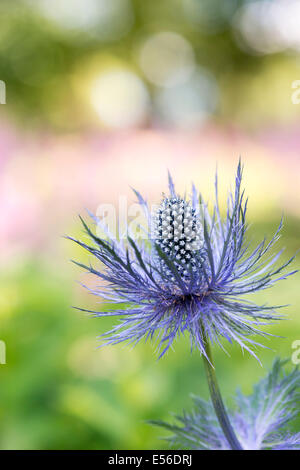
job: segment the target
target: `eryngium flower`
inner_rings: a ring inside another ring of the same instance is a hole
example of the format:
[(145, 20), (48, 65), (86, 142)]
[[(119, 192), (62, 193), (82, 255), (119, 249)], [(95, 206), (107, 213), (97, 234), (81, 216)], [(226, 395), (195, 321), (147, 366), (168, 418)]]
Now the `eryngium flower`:
[[(288, 426), (295, 417), (299, 416), (299, 404), (300, 372), (296, 369), (286, 375), (282, 367), (285, 362), (276, 359), (269, 374), (254, 387), (252, 395), (246, 397), (238, 390), (235, 399), (235, 410), (229, 412), (230, 421), (244, 450), (293, 450), (300, 449), (300, 433), (292, 434), (288, 431)], [(162, 421), (151, 421), (151, 423), (167, 429), (173, 433), (171, 437), (166, 439), (172, 446), (183, 449), (220, 450), (230, 450), (229, 444), (221, 429), (211, 404), (198, 397), (193, 397), (194, 405), (194, 411), (175, 417), (178, 424), (169, 424)]]
[[(256, 357), (252, 349), (257, 343), (250, 338), (250, 334), (268, 335), (258, 328), (271, 320), (281, 318), (271, 306), (255, 304), (244, 298), (244, 294), (250, 294), (273, 286), (275, 282), (284, 279), (292, 273), (281, 274), (294, 258), (279, 267), (273, 267), (282, 252), (267, 256), (278, 238), (282, 223), (269, 243), (264, 240), (252, 250), (245, 241), (247, 201), (244, 201), (244, 191), (241, 191), (242, 168), (239, 162), (236, 176), (234, 192), (229, 195), (226, 216), (222, 219), (218, 201), (217, 178), (215, 183), (216, 202), (211, 216), (201, 196), (193, 185), (190, 201), (177, 195), (172, 179), (169, 175), (169, 196), (165, 197), (156, 213), (152, 214), (144, 198), (136, 191), (135, 192), (148, 220), (148, 240), (135, 241), (128, 235), (127, 239), (100, 238), (93, 233), (82, 219), (85, 230), (92, 244), (72, 239), (89, 252), (102, 266), (96, 267), (77, 264), (103, 281), (103, 286), (90, 291), (111, 303), (122, 305), (109, 311), (92, 312), (98, 317), (123, 315), (122, 321), (106, 334), (106, 344), (114, 344), (125, 341), (135, 344), (141, 340), (156, 337), (161, 357), (181, 333), (189, 332), (192, 347), (196, 346), (205, 357), (204, 336), (213, 342), (219, 343), (222, 338), (238, 343)], [(101, 223), (95, 218), (96, 224)]]

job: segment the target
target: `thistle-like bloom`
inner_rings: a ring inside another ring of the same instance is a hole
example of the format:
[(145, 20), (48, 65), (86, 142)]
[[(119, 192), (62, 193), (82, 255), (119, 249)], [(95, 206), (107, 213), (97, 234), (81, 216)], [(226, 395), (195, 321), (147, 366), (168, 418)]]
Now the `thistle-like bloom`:
[[(284, 363), (276, 359), (269, 374), (255, 386), (252, 395), (244, 397), (239, 390), (235, 399), (236, 407), (234, 411), (229, 412), (229, 417), (239, 441), (242, 445), (244, 450), (300, 450), (300, 432), (292, 435), (288, 430), (288, 426), (299, 413), (299, 405), (300, 373), (296, 368), (289, 374), (285, 375), (282, 367)], [(229, 450), (230, 447), (216, 418), (212, 405), (198, 397), (193, 397), (195, 411), (174, 417), (178, 424), (169, 424), (162, 421), (153, 421), (151, 422), (172, 432), (172, 436), (167, 439), (172, 446), (183, 449), (220, 450)]]
[(237, 343), (256, 357), (252, 349), (256, 343), (250, 338), (251, 334), (268, 335), (259, 328), (271, 320), (281, 318), (271, 306), (256, 305), (243, 296), (271, 287), (277, 281), (284, 279), (292, 273), (281, 274), (294, 258), (279, 267), (273, 268), (282, 252), (269, 256), (269, 252), (279, 237), (282, 223), (269, 243), (264, 240), (253, 250), (245, 240), (247, 201), (241, 188), (242, 168), (239, 162), (235, 183), (235, 190), (229, 194), (226, 216), (222, 218), (218, 201), (217, 177), (215, 182), (216, 202), (211, 215), (201, 196), (193, 185), (190, 201), (177, 194), (172, 180), (169, 175), (169, 196), (164, 198), (158, 210), (153, 214), (142, 196), (135, 192), (147, 218), (149, 228), (147, 240), (134, 241), (129, 235), (126, 240), (105, 239), (97, 237), (83, 221), (84, 228), (93, 244), (89, 245), (82, 241), (74, 240), (89, 252), (100, 265), (96, 267), (78, 264), (103, 281), (103, 286), (91, 292), (113, 304), (121, 304), (121, 308), (103, 312), (91, 312), (98, 316), (123, 316), (122, 321), (105, 335), (107, 344), (114, 344), (124, 341), (136, 343), (142, 339), (157, 338), (161, 357), (182, 333), (189, 333), (192, 347), (196, 346), (205, 357), (205, 339), (221, 344), (221, 338)]

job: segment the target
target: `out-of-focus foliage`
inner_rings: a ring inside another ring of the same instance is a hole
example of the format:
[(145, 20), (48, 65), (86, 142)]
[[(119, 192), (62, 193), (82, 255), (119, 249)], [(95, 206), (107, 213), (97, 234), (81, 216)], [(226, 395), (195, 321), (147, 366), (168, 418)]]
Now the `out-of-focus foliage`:
[[(280, 123), (293, 122), (299, 114), (297, 107), (291, 103), (292, 82), (298, 78), (300, 70), (298, 57), (300, 40), (295, 23), (300, 14), (294, 0), (288, 0), (289, 5), (283, 9), (282, 0), (271, 2), (260, 0), (253, 5), (247, 0), (164, 0), (157, 2), (138, 0), (90, 0), (83, 2), (76, 0), (53, 1), (41, 0), (2, 0), (0, 7), (0, 78), (7, 84), (8, 104), (5, 111), (24, 125), (46, 125), (62, 129), (77, 129), (89, 126), (120, 127), (124, 126), (158, 124), (170, 126), (193, 127), (213, 118), (220, 122), (230, 121), (246, 128), (255, 128), (270, 119)], [(134, 115), (126, 118), (126, 112)]]

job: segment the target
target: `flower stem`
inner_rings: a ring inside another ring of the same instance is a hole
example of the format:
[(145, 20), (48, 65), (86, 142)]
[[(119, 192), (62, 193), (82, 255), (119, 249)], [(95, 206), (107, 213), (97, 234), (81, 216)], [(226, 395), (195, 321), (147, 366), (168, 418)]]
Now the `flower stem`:
[(243, 450), (243, 449), (237, 438), (229, 420), (222, 398), (217, 381), (216, 375), (213, 362), (210, 345), (208, 340), (203, 331), (203, 335), (205, 344), (205, 350), (208, 357), (203, 356), (205, 369), (210, 393), (212, 403), (217, 417), (220, 425), (229, 444), (232, 450)]

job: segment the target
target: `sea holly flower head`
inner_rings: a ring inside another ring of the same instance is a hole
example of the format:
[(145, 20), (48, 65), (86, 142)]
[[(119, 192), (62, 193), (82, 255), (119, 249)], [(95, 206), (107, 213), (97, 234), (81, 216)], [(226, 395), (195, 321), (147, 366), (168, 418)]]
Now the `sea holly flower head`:
[(121, 322), (103, 336), (106, 340), (105, 344), (114, 344), (124, 341), (135, 344), (142, 339), (156, 338), (161, 357), (181, 334), (189, 333), (192, 347), (196, 347), (206, 357), (205, 338), (222, 346), (221, 339), (237, 343), (256, 357), (252, 349), (257, 343), (251, 338), (252, 334), (267, 336), (260, 328), (273, 320), (281, 318), (271, 306), (254, 304), (243, 296), (268, 288), (293, 273), (284, 271), (294, 258), (275, 268), (281, 252), (268, 255), (279, 237), (282, 221), (269, 244), (264, 240), (252, 249), (245, 239), (247, 228), (246, 218), (247, 201), (241, 188), (242, 176), (242, 167), (240, 162), (236, 174), (234, 191), (229, 194), (226, 214), (223, 218), (219, 207), (217, 176), (215, 181), (216, 195), (214, 207), (211, 213), (203, 199), (193, 185), (190, 199), (177, 194), (172, 179), (169, 174), (169, 194), (164, 197), (158, 209), (153, 214), (145, 200), (139, 192), (135, 193), (148, 221), (147, 238), (136, 240), (128, 234), (127, 239), (116, 239), (109, 236), (107, 228), (95, 217), (95, 221), (108, 233), (107, 238), (96, 236), (82, 219), (83, 225), (91, 244), (72, 239), (90, 253), (97, 264), (87, 266), (77, 263), (102, 281), (102, 287), (90, 291), (108, 302), (120, 306), (109, 311), (91, 312), (98, 316), (121, 316)]
[[(254, 387), (253, 392), (250, 396), (245, 396), (238, 390), (235, 399), (235, 409), (229, 412), (229, 417), (238, 438), (244, 450), (300, 450), (300, 433), (293, 434), (288, 430), (288, 426), (299, 414), (299, 407), (300, 373), (296, 368), (289, 374), (284, 373), (283, 366), (285, 362), (276, 359), (269, 374)], [(219, 424), (211, 404), (198, 397), (193, 397), (194, 408), (192, 412), (184, 413), (180, 416), (175, 416), (176, 424), (169, 424), (162, 421), (152, 421), (150, 422), (172, 432), (172, 436), (167, 439), (172, 447), (184, 449), (215, 450), (230, 450), (230, 447)]]
[[(173, 263), (176, 270), (184, 280), (188, 281), (189, 277), (190, 271), (195, 272), (201, 269), (201, 258), (199, 254), (202, 247), (202, 235), (200, 223), (200, 219), (197, 215), (195, 209), (191, 207), (190, 202), (177, 197), (175, 198), (164, 198), (154, 218), (154, 233), (153, 237), (155, 246), (153, 252), (162, 251), (166, 256)], [(176, 280), (172, 272), (162, 257), (156, 254), (157, 263), (161, 271), (165, 275), (166, 279), (174, 283)]]

